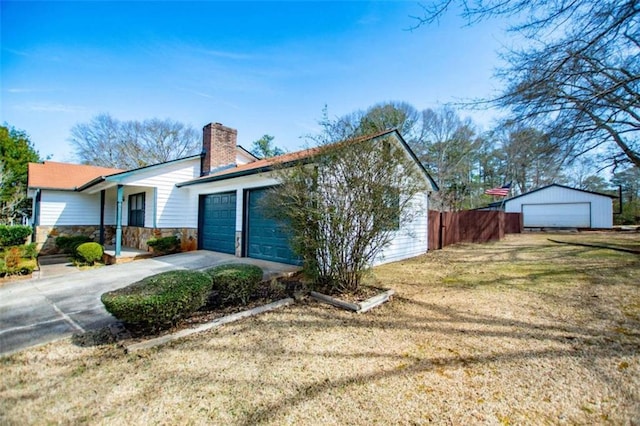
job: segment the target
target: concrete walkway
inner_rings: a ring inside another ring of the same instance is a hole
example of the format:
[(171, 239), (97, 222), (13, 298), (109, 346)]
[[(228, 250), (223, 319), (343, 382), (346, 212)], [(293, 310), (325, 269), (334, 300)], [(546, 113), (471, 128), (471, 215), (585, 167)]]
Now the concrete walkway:
[(193, 270), (204, 269), (224, 263), (248, 263), (257, 265), (265, 271), (265, 278), (296, 271), (299, 267), (247, 258), (239, 258), (232, 255), (207, 251), (196, 251), (165, 256), (81, 271), (74, 270), (66, 274), (47, 277), (46, 272), (42, 278), (18, 281), (0, 286), (0, 355), (6, 355), (33, 346), (70, 336), (74, 333), (98, 329), (117, 322), (105, 309), (100, 300), (101, 294), (128, 285), (145, 277), (170, 270), (185, 269)]

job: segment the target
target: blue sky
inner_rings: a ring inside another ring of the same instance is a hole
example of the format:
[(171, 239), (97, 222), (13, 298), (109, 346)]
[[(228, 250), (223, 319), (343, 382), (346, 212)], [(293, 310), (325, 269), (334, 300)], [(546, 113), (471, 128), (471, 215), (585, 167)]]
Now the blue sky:
[[(75, 161), (68, 139), (71, 126), (105, 112), (119, 119), (172, 118), (200, 129), (209, 122), (219, 122), (238, 129), (238, 142), (246, 147), (265, 133), (275, 136), (275, 144), (291, 151), (305, 146), (301, 136), (316, 132), (325, 104), (331, 116), (338, 116), (388, 100), (406, 101), (420, 109), (437, 107), (445, 103), (494, 94), (500, 85), (491, 78), (505, 34), (495, 21), (469, 27), (452, 12), (437, 25), (407, 31), (415, 22), (410, 16), (422, 13), (418, 2), (216, 2), (212, 1), (186, 2), (153, 1), (147, 2), (1, 1), (0, 121), (27, 132), (39, 153), (56, 161)], [(493, 111), (469, 113), (478, 123), (489, 126)]]

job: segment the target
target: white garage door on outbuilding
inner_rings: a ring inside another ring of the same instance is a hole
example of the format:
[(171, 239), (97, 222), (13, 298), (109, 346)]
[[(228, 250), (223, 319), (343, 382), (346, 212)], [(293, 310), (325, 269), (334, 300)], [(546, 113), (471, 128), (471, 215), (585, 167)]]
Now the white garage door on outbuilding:
[(590, 228), (591, 208), (590, 203), (549, 203), (545, 204), (522, 204), (523, 224), (524, 227), (569, 227)]
[(587, 191), (556, 184), (552, 184), (520, 195), (504, 201), (505, 212), (523, 213), (523, 227), (528, 228), (564, 228), (607, 229), (613, 226), (613, 213), (612, 200), (615, 196)]

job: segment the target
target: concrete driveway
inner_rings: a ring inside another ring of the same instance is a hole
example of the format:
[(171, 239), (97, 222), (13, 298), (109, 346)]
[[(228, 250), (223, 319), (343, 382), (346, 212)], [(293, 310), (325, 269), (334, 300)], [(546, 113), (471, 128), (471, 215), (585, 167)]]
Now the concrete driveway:
[(261, 267), (265, 272), (265, 278), (298, 270), (296, 266), (245, 258), (240, 258), (226, 254), (207, 251), (194, 251), (132, 262), (95, 269), (71, 273), (55, 277), (17, 281), (0, 287), (0, 355), (7, 355), (29, 347), (68, 337), (75, 333), (98, 329), (118, 321), (105, 310), (100, 300), (101, 294), (128, 285), (145, 277), (170, 270), (185, 269), (194, 270), (207, 268), (225, 263), (251, 263)]

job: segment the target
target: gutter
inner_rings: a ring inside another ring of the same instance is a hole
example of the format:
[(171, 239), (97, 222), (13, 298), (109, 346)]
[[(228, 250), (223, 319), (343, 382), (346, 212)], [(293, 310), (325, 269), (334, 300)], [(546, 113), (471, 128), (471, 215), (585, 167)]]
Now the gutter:
[[(276, 168), (272, 165), (271, 165), (258, 168), (239, 171), (222, 175), (215, 176), (211, 176), (204, 178), (199, 179), (196, 181), (188, 181), (176, 184), (175, 186), (179, 188), (181, 187), (195, 185), (205, 183), (213, 182), (260, 173), (272, 171)], [(283, 163), (278, 163), (279, 166), (287, 167), (304, 160), (297, 160)]]

